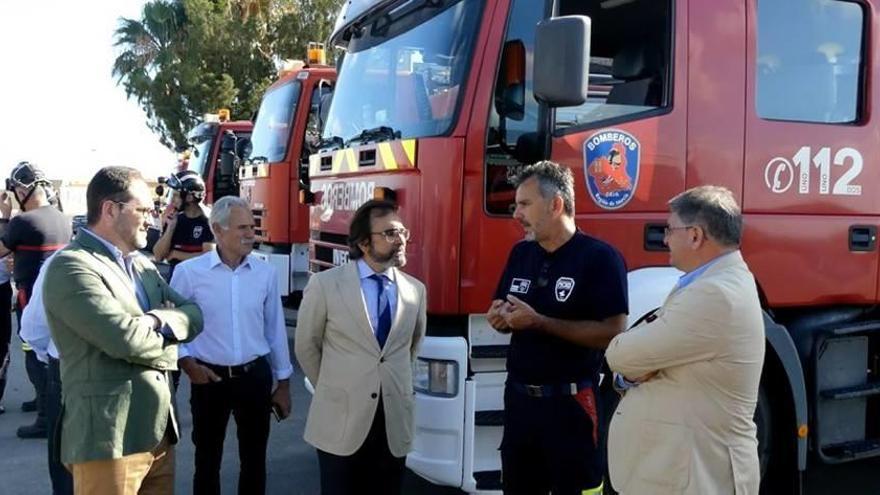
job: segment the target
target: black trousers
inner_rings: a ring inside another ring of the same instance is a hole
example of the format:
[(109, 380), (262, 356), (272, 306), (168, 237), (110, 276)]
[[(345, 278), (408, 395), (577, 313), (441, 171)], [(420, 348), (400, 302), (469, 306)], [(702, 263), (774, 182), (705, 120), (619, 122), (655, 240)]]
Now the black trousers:
[(60, 460), (60, 422), (62, 398), (62, 386), (60, 378), (60, 371), (59, 360), (49, 357), (48, 369), (46, 411), (48, 428), (48, 466), (53, 489), (53, 495), (73, 495), (73, 481), (71, 473), (64, 467)]
[[(34, 424), (38, 426), (46, 426), (46, 395), (47, 373), (47, 365), (38, 360), (35, 352), (28, 349), (25, 353), (25, 367), (28, 378), (34, 388), (36, 396), (37, 414), (37, 418)], [(24, 308), (29, 300), (32, 289), (32, 285), (26, 284), (18, 284), (17, 287), (18, 292), (16, 312), (17, 323), (20, 333), (21, 325), (21, 318)]]
[(12, 290), (11, 283), (7, 281), (8, 282), (0, 284), (0, 400), (2, 400), (4, 394), (7, 381), (7, 377), (10, 361), (10, 347), (12, 328), (11, 318)]
[(405, 464), (405, 457), (395, 457), (389, 450), (385, 425), (385, 416), (381, 398), (372, 425), (363, 445), (351, 456), (339, 456), (318, 449), (322, 495), (359, 495), (365, 493), (373, 493), (381, 495), (400, 495), (401, 485)]
[(29, 380), (34, 387), (36, 393), (37, 415), (34, 425), (46, 425), (46, 416), (47, 396), (46, 392), (47, 380), (47, 365), (38, 359), (36, 354), (32, 349), (25, 352), (25, 364), (26, 370)]
[(236, 421), (239, 451), (240, 471), (238, 489), (239, 494), (264, 494), (266, 483), (266, 452), (270, 428), (271, 398), (273, 379), (271, 368), (267, 359), (261, 357), (246, 373), (230, 378), (221, 374), (222, 380), (201, 385), (191, 384), (191, 409), (193, 424), (192, 438), (195, 448), (194, 494), (199, 495), (207, 494), (214, 495), (220, 494), (220, 470), (227, 425), (231, 413)]
[(583, 491), (598, 487), (602, 482), (604, 470), (603, 457), (599, 451), (598, 410), (596, 402), (595, 391), (591, 388), (582, 389), (577, 395), (560, 395), (549, 397), (531, 397), (507, 383), (505, 390), (504, 434), (500, 448), (502, 464), (502, 482), (504, 495), (580, 495)]

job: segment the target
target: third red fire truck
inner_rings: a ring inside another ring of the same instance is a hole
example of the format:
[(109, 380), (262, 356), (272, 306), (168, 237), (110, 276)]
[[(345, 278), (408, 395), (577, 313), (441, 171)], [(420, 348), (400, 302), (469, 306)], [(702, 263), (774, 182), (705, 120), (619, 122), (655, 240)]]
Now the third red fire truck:
[(209, 205), (221, 197), (229, 195), (238, 195), (238, 181), (234, 165), (236, 143), (250, 136), (254, 125), (249, 121), (231, 121), (229, 109), (221, 109), (215, 114), (206, 114), (201, 122), (188, 133), (187, 138), (190, 145), (185, 165), (181, 164), (177, 167), (181, 170), (187, 169), (197, 171), (206, 183), (206, 192), (204, 203)]

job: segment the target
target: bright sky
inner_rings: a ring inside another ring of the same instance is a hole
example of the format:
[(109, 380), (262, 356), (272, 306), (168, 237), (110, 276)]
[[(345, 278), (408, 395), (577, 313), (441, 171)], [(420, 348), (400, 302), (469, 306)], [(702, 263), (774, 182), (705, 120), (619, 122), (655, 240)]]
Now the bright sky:
[(0, 0), (0, 142), (0, 183), (17, 162), (26, 160), (38, 163), (50, 177), (88, 180), (98, 168), (108, 165), (128, 165), (140, 169), (148, 179), (167, 174), (175, 167), (175, 155), (159, 143), (158, 138), (146, 127), (144, 114), (135, 101), (127, 100), (124, 89), (116, 84), (111, 72), (116, 50), (113, 46), (113, 33), (120, 17), (139, 19), (144, 0), (99, 0), (81, 1), (57, 0)]

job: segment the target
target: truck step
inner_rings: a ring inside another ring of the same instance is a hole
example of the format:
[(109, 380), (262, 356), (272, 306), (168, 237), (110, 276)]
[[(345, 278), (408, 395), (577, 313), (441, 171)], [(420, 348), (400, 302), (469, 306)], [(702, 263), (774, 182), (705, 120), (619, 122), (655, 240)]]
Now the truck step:
[(874, 457), (880, 456), (880, 439), (870, 439), (866, 440), (854, 441), (837, 444), (833, 444), (822, 447), (823, 454), (827, 459), (838, 462), (845, 462)]
[(476, 486), (478, 490), (502, 490), (501, 475), (501, 470), (496, 470), (494, 471), (479, 471), (472, 473), (476, 482)]
[(477, 411), (475, 414), (475, 426), (504, 426), (504, 410), (489, 410), (487, 411)]
[(838, 327), (833, 327), (825, 331), (826, 336), (842, 336), (863, 333), (867, 333), (880, 331), (880, 321), (874, 320), (867, 321), (862, 321)]
[(506, 358), (507, 354), (508, 345), (484, 345), (482, 346), (473, 346), (471, 349), (471, 357), (475, 359), (491, 359)]
[(826, 399), (841, 400), (858, 398), (876, 395), (880, 394), (880, 383), (867, 383), (862, 385), (824, 390), (820, 391), (822, 398)]

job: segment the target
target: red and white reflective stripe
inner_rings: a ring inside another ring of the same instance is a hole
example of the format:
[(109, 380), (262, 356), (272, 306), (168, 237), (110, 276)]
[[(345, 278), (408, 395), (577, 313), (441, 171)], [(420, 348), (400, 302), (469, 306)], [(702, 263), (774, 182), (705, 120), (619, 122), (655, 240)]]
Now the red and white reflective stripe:
[(43, 252), (56, 251), (66, 246), (66, 244), (51, 244), (49, 245), (41, 245), (37, 246), (25, 245), (20, 245), (16, 246), (15, 250), (29, 251), (38, 252)]
[(189, 253), (198, 253), (203, 251), (203, 247), (200, 245), (196, 246), (190, 245), (177, 245), (173, 246), (174, 251), (175, 250), (181, 251)]

